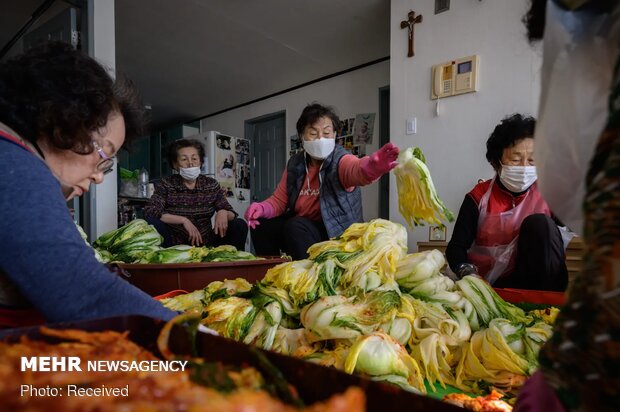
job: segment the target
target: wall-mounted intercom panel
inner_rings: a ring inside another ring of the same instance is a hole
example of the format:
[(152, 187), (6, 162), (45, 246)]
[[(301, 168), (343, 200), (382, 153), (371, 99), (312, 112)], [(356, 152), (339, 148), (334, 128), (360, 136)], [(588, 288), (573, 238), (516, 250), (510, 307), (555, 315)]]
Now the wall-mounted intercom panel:
[(431, 100), (478, 91), (478, 79), (479, 55), (473, 55), (432, 66), (431, 96)]

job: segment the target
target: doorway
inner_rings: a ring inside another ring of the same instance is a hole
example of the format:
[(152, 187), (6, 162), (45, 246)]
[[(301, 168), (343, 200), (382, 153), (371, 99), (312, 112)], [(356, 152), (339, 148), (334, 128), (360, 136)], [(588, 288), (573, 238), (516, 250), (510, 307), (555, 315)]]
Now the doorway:
[(286, 130), (285, 126), (286, 112), (281, 111), (245, 121), (245, 136), (250, 140), (252, 157), (251, 188), (251, 201), (262, 201), (272, 195), (280, 179), (286, 163)]
[[(389, 86), (379, 88), (379, 148), (390, 141), (390, 93)], [(379, 180), (379, 217), (388, 220), (389, 218), (389, 208), (390, 198), (389, 181), (390, 183), (389, 173), (385, 173)]]

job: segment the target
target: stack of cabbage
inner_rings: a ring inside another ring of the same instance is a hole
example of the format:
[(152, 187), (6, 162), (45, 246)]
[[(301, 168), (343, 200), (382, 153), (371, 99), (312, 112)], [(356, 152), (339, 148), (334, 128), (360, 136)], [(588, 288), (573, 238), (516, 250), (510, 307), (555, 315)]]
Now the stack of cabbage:
[(136, 219), (121, 228), (105, 233), (94, 242), (95, 252), (99, 254), (104, 262), (145, 263), (187, 263), (210, 262), (222, 262), (257, 259), (253, 254), (243, 251), (238, 251), (234, 246), (226, 245), (212, 248), (206, 247), (194, 247), (186, 245), (180, 245), (167, 248), (160, 248), (163, 238), (154, 227), (141, 219)]
[(309, 250), (309, 259), (284, 263), (272, 268), (261, 281), (252, 286), (242, 279), (212, 283), (203, 290), (163, 301), (164, 305), (175, 310), (198, 310), (203, 312), (202, 323), (227, 337), (344, 370), (368, 375), (373, 379), (391, 382), (407, 390), (426, 393), (425, 379), (433, 392), (438, 385), (452, 385), (462, 390), (475, 390), (484, 381), (502, 388), (518, 387), (536, 367), (536, 354), (541, 344), (550, 337), (551, 327), (539, 318), (526, 314), (520, 309), (503, 301), (482, 279), (467, 277), (455, 283), (439, 272), (446, 262), (438, 250), (406, 255), (407, 235), (403, 226), (383, 220), (375, 220), (368, 223), (354, 224), (338, 238), (313, 245)]
[(82, 239), (84, 240), (85, 244), (93, 250), (95, 257), (99, 262), (105, 263), (109, 261), (108, 257), (106, 257), (102, 256), (100, 252), (96, 249), (92, 248), (92, 247), (88, 241), (87, 235), (86, 234), (82, 227), (78, 224), (74, 222), (79, 233)]
[(436, 191), (422, 151), (417, 147), (407, 149), (401, 152), (398, 158), (398, 165), (394, 170), (396, 178), (399, 201), (399, 211), (411, 227), (423, 224), (423, 222), (443, 226), (442, 220), (453, 221), (454, 217), (451, 211), (444, 206)]

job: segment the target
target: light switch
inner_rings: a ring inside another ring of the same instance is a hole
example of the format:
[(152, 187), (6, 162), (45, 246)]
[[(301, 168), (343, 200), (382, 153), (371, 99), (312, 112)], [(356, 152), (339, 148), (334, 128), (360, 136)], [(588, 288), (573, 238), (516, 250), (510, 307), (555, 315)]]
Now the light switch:
[(409, 135), (416, 134), (417, 132), (417, 120), (414, 116), (413, 118), (408, 118), (406, 121), (406, 134)]

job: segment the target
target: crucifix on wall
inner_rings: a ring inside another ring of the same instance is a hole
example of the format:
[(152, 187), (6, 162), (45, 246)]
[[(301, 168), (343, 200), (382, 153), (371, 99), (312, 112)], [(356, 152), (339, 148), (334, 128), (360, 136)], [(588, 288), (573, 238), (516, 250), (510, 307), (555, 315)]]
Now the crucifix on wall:
[(408, 14), (408, 20), (401, 21), (400, 25), (401, 29), (408, 28), (408, 57), (414, 56), (414, 24), (422, 22), (422, 15), (416, 16), (415, 11), (410, 11)]

